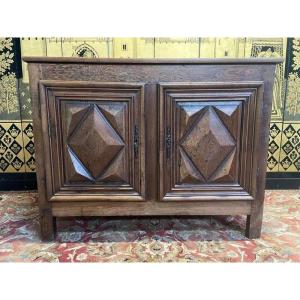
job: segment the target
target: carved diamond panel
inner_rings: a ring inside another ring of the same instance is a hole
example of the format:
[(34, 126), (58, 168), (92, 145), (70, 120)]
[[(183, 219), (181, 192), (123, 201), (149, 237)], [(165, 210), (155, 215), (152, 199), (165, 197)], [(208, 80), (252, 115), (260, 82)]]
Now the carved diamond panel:
[(105, 117), (109, 122), (112, 126), (112, 127), (116, 129), (123, 139), (125, 139), (126, 128), (125, 128), (124, 124), (126, 124), (125, 121), (126, 107), (127, 107), (125, 103), (120, 102), (118, 103), (110, 104), (112, 103), (103, 104), (99, 104), (98, 106)]
[(160, 123), (160, 135), (159, 196), (162, 201), (183, 201), (222, 200), (237, 199), (252, 200), (255, 193), (255, 185), (253, 180), (255, 176), (257, 159), (254, 155), (258, 142), (259, 125), (257, 121), (262, 108), (263, 94), (263, 82), (242, 82), (179, 82), (160, 83), (160, 105), (159, 109)]
[(45, 147), (47, 151), (45, 158), (45, 165), (51, 167), (51, 176), (47, 176), (47, 186), (51, 187), (52, 201), (145, 201), (145, 168), (144, 87), (144, 83), (106, 82), (71, 80), (72, 81), (43, 80), (40, 82), (42, 123), (46, 131)]
[(179, 105), (180, 109), (180, 120), (181, 124), (180, 131), (180, 136), (183, 136), (192, 126), (195, 121), (199, 116), (199, 115), (205, 107), (206, 106), (199, 103), (194, 103), (189, 103), (181, 104)]
[[(231, 134), (216, 112), (214, 107), (208, 106), (204, 108), (200, 107), (200, 113), (197, 111), (197, 117), (180, 141), (181, 150), (180, 148), (181, 158), (184, 163), (190, 178), (196, 179), (201, 182), (213, 181), (219, 178), (223, 178), (225, 175), (229, 174), (233, 160), (236, 143)], [(181, 179), (184, 179), (181, 173)]]
[(67, 115), (66, 119), (67, 131), (68, 136), (70, 136), (78, 124), (89, 109), (89, 105), (87, 104), (85, 105), (81, 103), (79, 104), (77, 104), (67, 105)]
[[(122, 155), (120, 156), (120, 151), (124, 151), (123, 149), (125, 145), (122, 139), (101, 111), (97, 105), (92, 104), (86, 114), (77, 125), (69, 138), (68, 143), (74, 154), (70, 154), (73, 165), (77, 173), (89, 179), (97, 179), (103, 175), (102, 177), (107, 177), (124, 180), (122, 170), (120, 170), (124, 165), (122, 165)], [(74, 114), (74, 118), (77, 118), (78, 112)], [(111, 166), (116, 163), (121, 166)], [(78, 162), (74, 156), (74, 155), (78, 158)], [(115, 170), (117, 174), (113, 174)], [(72, 119), (70, 123), (72, 125)]]
[(71, 160), (70, 167), (70, 180), (74, 181), (79, 181), (79, 182), (85, 179), (88, 179), (93, 181), (94, 179), (88, 171), (83, 165), (70, 148), (68, 146), (68, 153)]

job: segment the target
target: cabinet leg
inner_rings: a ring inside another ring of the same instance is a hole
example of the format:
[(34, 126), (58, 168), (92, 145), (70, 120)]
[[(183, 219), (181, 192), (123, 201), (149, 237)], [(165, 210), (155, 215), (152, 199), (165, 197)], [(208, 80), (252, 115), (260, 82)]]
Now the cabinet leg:
[(42, 241), (51, 241), (55, 238), (56, 224), (56, 218), (52, 216), (52, 214), (51, 209), (43, 209), (40, 214), (40, 237)]
[(246, 237), (252, 239), (260, 238), (261, 233), (262, 221), (262, 212), (258, 212), (260, 213), (252, 213), (251, 215), (247, 215), (246, 230)]

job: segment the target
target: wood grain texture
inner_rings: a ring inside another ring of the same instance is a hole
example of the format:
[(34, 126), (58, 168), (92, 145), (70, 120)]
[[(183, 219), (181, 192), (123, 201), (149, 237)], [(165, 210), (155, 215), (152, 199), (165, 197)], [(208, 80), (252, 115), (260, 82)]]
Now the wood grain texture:
[(276, 63), (282, 59), (164, 60), (127, 60), (117, 59), (95, 60), (76, 58), (24, 58), (29, 64), (31, 94), (34, 105), (34, 127), (37, 144), (37, 168), (41, 222), (41, 238), (52, 239), (54, 230), (53, 216), (174, 215), (237, 214), (247, 214), (247, 236), (254, 238), (259, 237), (261, 228), (268, 139), (272, 94), (272, 87)]
[(166, 215), (220, 215), (226, 215), (251, 214), (251, 201), (227, 201), (223, 202), (205, 201), (200, 203), (190, 202), (181, 203), (179, 202), (175, 203), (161, 202), (152, 202), (147, 202), (130, 203), (120, 202), (121, 203), (113, 202), (109, 203), (103, 202), (90, 202), (86, 203), (80, 202), (53, 202), (53, 214), (58, 217), (67, 216), (138, 216), (145, 215), (149, 216)]
[(221, 120), (217, 115), (213, 106), (209, 103), (206, 104), (208, 105), (203, 108), (204, 111), (197, 119), (188, 133), (181, 137), (179, 144), (191, 159), (190, 163), (195, 165), (204, 178), (206, 182), (211, 182), (215, 171), (226, 158), (231, 153), (235, 150), (236, 142), (232, 137), (227, 129)]
[(28, 67), (30, 79), (30, 91), (32, 102), (34, 124), (33, 129), (35, 140), (35, 150), (38, 154), (35, 158), (36, 163), (37, 183), (39, 195), (39, 220), (40, 224), (39, 231), (41, 238), (46, 241), (54, 239), (55, 219), (52, 214), (52, 204), (48, 201), (50, 196), (47, 190), (46, 181), (46, 166), (44, 163), (44, 158), (46, 154), (44, 147), (44, 131), (42, 126), (41, 103), (39, 97), (39, 89), (38, 87), (40, 75), (40, 71), (37, 65), (31, 64)]
[[(121, 164), (123, 160), (119, 161), (119, 157), (123, 156), (125, 145), (122, 139), (106, 118), (101, 106), (94, 103), (89, 105), (89, 110), (85, 116), (78, 123), (75, 130), (67, 137), (68, 142), (67, 144), (69, 148), (71, 148), (77, 157), (77, 163), (84, 165), (91, 176), (87, 178), (91, 178), (95, 181), (103, 179), (111, 164), (116, 164), (116, 159), (119, 163), (116, 168)], [(123, 175), (118, 180), (124, 181)], [(123, 174), (123, 169), (119, 171)]]

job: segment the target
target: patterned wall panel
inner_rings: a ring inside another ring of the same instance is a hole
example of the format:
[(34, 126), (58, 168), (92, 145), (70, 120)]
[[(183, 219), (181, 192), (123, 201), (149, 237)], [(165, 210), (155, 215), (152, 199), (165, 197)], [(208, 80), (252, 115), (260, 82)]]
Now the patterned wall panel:
[(3, 121), (20, 120), (20, 110), (18, 98), (18, 76), (21, 76), (20, 68), (19, 63), (20, 59), (19, 54), (19, 48), (16, 39), (8, 38), (0, 38), (0, 112), (1, 116), (0, 120)]
[(287, 50), (285, 74), (287, 85), (285, 102), (283, 114), (283, 126), (281, 146), (280, 157), (279, 171), (284, 172), (300, 172), (300, 38), (289, 38), (287, 42)]
[(287, 87), (288, 91), (287, 92), (285, 109), (284, 114), (284, 121), (287, 122), (291, 122), (291, 123), (295, 121), (300, 122), (300, 39), (293, 38), (295, 39), (288, 39), (288, 45), (287, 68), (286, 72), (287, 80)]
[[(270, 126), (270, 132), (269, 145), (267, 169), (270, 172), (278, 172), (280, 168), (280, 159), (283, 122), (283, 111), (285, 100), (285, 90), (286, 82), (284, 74), (285, 74), (285, 61), (276, 67), (275, 80), (273, 90), (273, 95), (272, 112), (271, 116), (272, 122)], [(245, 51), (245, 56), (252, 57), (286, 57), (287, 38), (253, 38), (251, 39), (247, 39), (248, 41)]]
[(25, 171), (24, 160), (24, 147), (22, 130), (20, 108), (18, 93), (19, 81), (18, 77), (22, 76), (20, 61), (20, 50), (19, 39), (7, 38), (0, 38), (0, 173), (8, 173), (23, 172)]
[(21, 122), (2, 122), (0, 126), (0, 172), (5, 172), (9, 173), (14, 172), (25, 172), (24, 159), (24, 147), (22, 129)]
[(280, 151), (281, 147), (282, 131), (282, 126), (283, 126), (282, 122), (271, 122), (270, 126), (269, 147), (267, 164), (267, 168), (269, 172), (277, 172), (279, 171)]
[(283, 171), (290, 172), (300, 171), (300, 124), (294, 123), (284, 123), (283, 126), (282, 140), (281, 143), (280, 162), (279, 171)]
[(34, 155), (35, 151), (34, 144), (33, 127), (31, 122), (22, 122), (23, 143), (24, 147), (24, 159), (25, 171), (28, 172), (35, 172), (35, 157)]
[(199, 38), (195, 37), (149, 38), (103, 38), (99, 37), (83, 38), (54, 38), (0, 38), (0, 168), (0, 172), (35, 172), (34, 149), (34, 138), (32, 132), (32, 112), (31, 101), (29, 93), (27, 64), (20, 60), (20, 53), (23, 55), (68, 57), (72, 56), (87, 57), (144, 58), (226, 58), (261, 57), (283, 57), (286, 61), (277, 67), (273, 93), (272, 118), (269, 144), (268, 163), (267, 167), (269, 172), (299, 172), (300, 161), (300, 109), (300, 39), (294, 38), (219, 38), (207, 37)]

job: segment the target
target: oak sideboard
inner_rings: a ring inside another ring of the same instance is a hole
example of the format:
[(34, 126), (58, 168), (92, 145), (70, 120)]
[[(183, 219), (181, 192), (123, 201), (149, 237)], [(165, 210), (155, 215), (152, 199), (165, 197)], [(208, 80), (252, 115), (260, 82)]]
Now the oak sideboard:
[(40, 231), (42, 240), (50, 240), (54, 238), (56, 217), (75, 216), (92, 216), (235, 215), (240, 214), (247, 215), (246, 235), (250, 238), (259, 238), (261, 231), (264, 196), (267, 152), (273, 88), (276, 64), (283, 61), (277, 58), (226, 59), (104, 59), (33, 57), (25, 57), (24, 61), (28, 63), (32, 103), (40, 216)]

